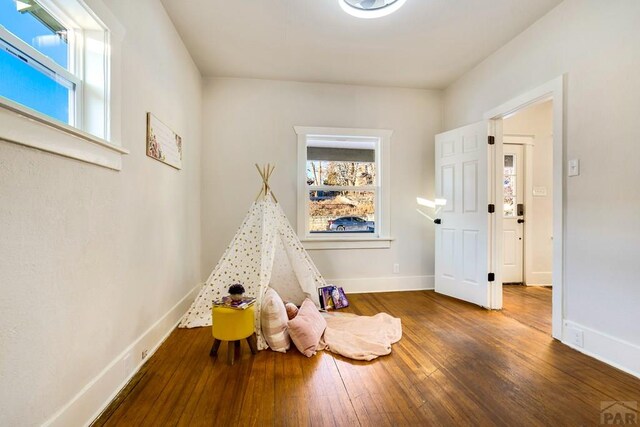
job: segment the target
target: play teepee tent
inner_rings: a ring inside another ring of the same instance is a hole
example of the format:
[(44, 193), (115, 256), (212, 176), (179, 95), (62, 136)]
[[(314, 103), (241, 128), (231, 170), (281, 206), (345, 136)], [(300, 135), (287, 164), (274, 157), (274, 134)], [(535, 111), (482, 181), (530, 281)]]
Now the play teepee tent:
[(211, 302), (226, 295), (230, 285), (237, 283), (243, 284), (247, 295), (256, 297), (255, 314), (255, 323), (259, 349), (268, 348), (262, 336), (260, 322), (260, 310), (262, 297), (269, 286), (275, 289), (284, 300), (293, 302), (298, 305), (307, 297), (319, 305), (317, 289), (327, 284), (324, 280), (306, 252), (269, 187), (269, 180), (274, 168), (269, 165), (261, 170), (256, 164), (263, 181), (261, 192), (253, 204), (238, 231), (192, 305), (181, 321), (180, 327), (185, 328), (211, 326)]

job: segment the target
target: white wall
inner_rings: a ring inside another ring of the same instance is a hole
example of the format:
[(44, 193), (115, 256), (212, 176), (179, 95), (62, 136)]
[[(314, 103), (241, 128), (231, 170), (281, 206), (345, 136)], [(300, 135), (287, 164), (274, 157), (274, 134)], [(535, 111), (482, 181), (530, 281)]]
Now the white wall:
[[(126, 378), (120, 354), (134, 343), (132, 366), (139, 364), (141, 348), (155, 345), (165, 331), (151, 327), (158, 321), (165, 330), (177, 319), (171, 309), (200, 282), (200, 170), (201, 78), (158, 0), (110, 0), (106, 3), (126, 29), (122, 55), (122, 145), (132, 153), (124, 158), (122, 172), (115, 171), (0, 141), (0, 388), (0, 425), (40, 425), (48, 420), (60, 425), (80, 425), (91, 420), (92, 416)], [(185, 148), (184, 170), (178, 171), (145, 156), (145, 114), (149, 110), (183, 137)], [(71, 401), (80, 392), (79, 400)]]
[(581, 176), (566, 179), (565, 204), (565, 317), (572, 326), (585, 331), (584, 350), (604, 358), (640, 375), (640, 264), (637, 259), (640, 236), (640, 198), (638, 189), (640, 148), (640, 27), (640, 3), (636, 0), (566, 0), (527, 30), (465, 75), (445, 91), (445, 121), (447, 129), (482, 119), (484, 112), (567, 72), (566, 103), (566, 157), (581, 160)]
[[(552, 167), (553, 155), (553, 105), (551, 100), (527, 108), (508, 118), (503, 121), (503, 131), (505, 135), (530, 135), (534, 137), (533, 146), (525, 147), (526, 153), (532, 157), (526, 161), (531, 167), (531, 182), (525, 181), (525, 191), (531, 198), (531, 203), (525, 206), (526, 216), (525, 251), (525, 282), (529, 285), (551, 285), (551, 281), (553, 246), (553, 179)], [(534, 187), (544, 187), (546, 191), (546, 196), (532, 196)], [(523, 204), (525, 199), (520, 199)]]
[[(327, 279), (338, 279), (350, 291), (426, 287), (432, 286), (433, 266), (433, 226), (416, 212), (415, 196), (433, 197), (433, 137), (441, 127), (441, 99), (438, 91), (242, 79), (208, 79), (204, 85), (203, 141), (203, 224), (203, 276), (211, 271), (236, 231), (259, 189), (260, 180), (253, 163), (271, 163), (276, 165), (271, 185), (291, 223), (296, 224), (297, 139), (293, 126), (318, 126), (392, 129), (391, 154), (391, 233), (395, 240), (388, 249), (334, 250), (314, 250), (309, 253)], [(400, 274), (392, 274), (393, 263), (400, 263)]]

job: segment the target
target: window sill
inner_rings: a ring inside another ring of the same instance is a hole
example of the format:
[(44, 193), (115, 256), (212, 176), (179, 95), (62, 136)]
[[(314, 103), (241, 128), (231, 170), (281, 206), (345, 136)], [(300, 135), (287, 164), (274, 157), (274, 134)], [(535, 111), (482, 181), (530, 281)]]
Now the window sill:
[(308, 238), (300, 240), (306, 250), (320, 250), (343, 249), (383, 249), (390, 248), (391, 242), (395, 239), (388, 237), (351, 237), (333, 238)]
[(50, 119), (34, 110), (24, 107), (5, 98), (0, 98), (0, 140), (30, 147), (115, 170), (121, 170), (122, 164), (122, 156), (128, 154), (128, 150), (116, 146), (101, 138), (97, 137), (65, 124)]

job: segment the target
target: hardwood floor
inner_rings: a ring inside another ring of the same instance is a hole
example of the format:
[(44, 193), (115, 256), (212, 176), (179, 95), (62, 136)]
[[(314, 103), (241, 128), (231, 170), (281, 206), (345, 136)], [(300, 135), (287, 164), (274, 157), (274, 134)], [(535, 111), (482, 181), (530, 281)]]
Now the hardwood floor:
[(322, 352), (308, 359), (294, 349), (286, 354), (263, 351), (252, 357), (245, 342), (241, 358), (232, 366), (227, 365), (224, 358), (209, 358), (212, 340), (209, 328), (175, 330), (129, 385), (93, 425), (100, 426), (155, 426), (360, 425), (364, 426), (413, 425), (482, 425), (529, 426), (598, 425), (602, 401), (640, 401), (640, 380), (577, 352), (552, 339), (549, 334), (501, 312), (493, 312), (427, 291), (413, 292), (350, 295), (351, 312), (370, 315), (383, 311), (403, 319), (403, 339), (393, 346), (393, 354), (368, 362), (357, 362)]
[(533, 286), (511, 285), (505, 285), (503, 288), (503, 308), (502, 313), (517, 320), (526, 325), (531, 326), (551, 336), (552, 326), (552, 318), (551, 307), (552, 289), (549, 287)]

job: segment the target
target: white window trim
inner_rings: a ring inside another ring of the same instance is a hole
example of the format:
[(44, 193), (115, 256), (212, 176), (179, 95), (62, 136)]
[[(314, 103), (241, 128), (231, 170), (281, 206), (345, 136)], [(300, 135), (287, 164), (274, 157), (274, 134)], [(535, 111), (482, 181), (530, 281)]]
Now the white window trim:
[[(119, 86), (113, 84), (119, 80), (119, 53), (125, 32), (123, 27), (101, 0), (55, 0), (56, 11), (63, 10), (65, 17), (83, 14), (92, 18), (77, 23), (85, 28), (89, 27), (88, 21), (94, 20), (100, 24), (102, 31), (91, 31), (95, 28), (84, 31), (84, 37), (96, 38), (102, 36), (107, 44), (104, 54), (97, 65), (104, 71), (104, 96), (95, 107), (99, 113), (99, 119), (87, 117), (81, 110), (74, 115), (74, 122), (83, 125), (81, 129), (61, 122), (6, 98), (0, 96), (0, 141), (8, 142), (30, 147), (115, 170), (122, 170), (122, 156), (130, 152), (120, 146), (120, 120), (113, 120), (120, 112)], [(80, 84), (78, 95), (78, 105), (85, 103), (85, 92)], [(92, 66), (85, 55), (85, 69)], [(53, 2), (46, 0), (42, 4), (51, 7)], [(94, 132), (101, 136), (94, 135), (86, 130)], [(69, 22), (62, 22), (63, 26)]]
[[(305, 249), (355, 249), (378, 248), (389, 248), (392, 240), (390, 230), (390, 142), (393, 131), (382, 129), (366, 129), (294, 126), (298, 141), (298, 171), (297, 175), (298, 189), (297, 212), (297, 231)], [(307, 233), (308, 202), (306, 204), (308, 188), (306, 184), (307, 136), (316, 135), (342, 137), (355, 137), (359, 136), (374, 137), (379, 139), (379, 144), (376, 151), (377, 163), (380, 167), (376, 170), (379, 184), (376, 218), (378, 233), (374, 236), (345, 235), (335, 236), (315, 236)]]
[(120, 171), (122, 164), (122, 155), (127, 155), (129, 151), (64, 123), (51, 120), (45, 115), (4, 98), (0, 102), (0, 140), (33, 148)]

